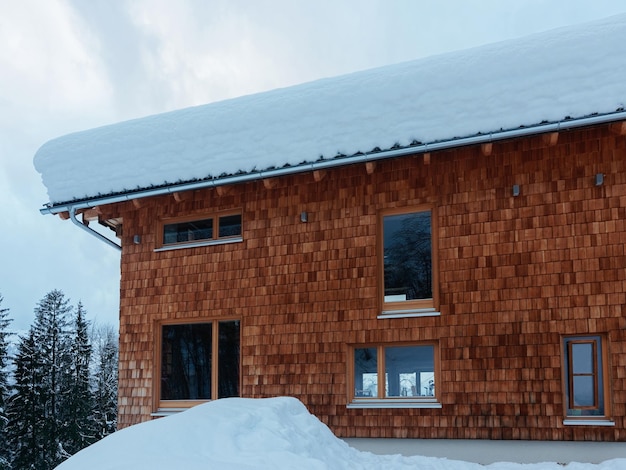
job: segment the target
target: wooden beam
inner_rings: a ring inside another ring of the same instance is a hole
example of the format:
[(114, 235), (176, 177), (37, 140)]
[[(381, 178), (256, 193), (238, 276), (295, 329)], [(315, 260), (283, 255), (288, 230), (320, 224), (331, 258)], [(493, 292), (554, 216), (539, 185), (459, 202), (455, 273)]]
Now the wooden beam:
[(427, 152), (423, 154), (423, 161), (424, 165), (429, 165), (431, 161), (431, 153), (429, 152)]
[(183, 199), (181, 192), (177, 192), (179, 191), (172, 193), (173, 199), (174, 197), (175, 202), (180, 203)]
[(549, 133), (543, 134), (542, 138), (545, 145), (552, 146), (556, 145), (558, 141), (559, 136), (559, 132), (553, 132)]
[(626, 135), (626, 121), (621, 121), (623, 122), (614, 123), (610, 124), (609, 127), (610, 131), (615, 134), (623, 136), (624, 135)]
[(89, 221), (94, 220), (98, 220), (101, 212), (99, 208), (95, 206), (95, 208), (88, 209), (83, 212), (83, 220), (87, 220)]
[(313, 175), (315, 182), (318, 182), (322, 180), (326, 175), (326, 170), (315, 170), (314, 172), (313, 170)]
[(367, 174), (373, 174), (376, 168), (376, 162), (372, 161), (368, 162), (366, 162), (365, 165)]
[(263, 179), (263, 184), (266, 190), (267, 189), (271, 189), (275, 187), (277, 183), (277, 178), (265, 178), (267, 179)]
[(220, 196), (222, 196), (226, 195), (230, 193), (232, 189), (232, 186), (230, 185), (221, 185), (216, 187), (217, 194)]
[(67, 220), (71, 217), (70, 216), (68, 211), (66, 211), (58, 213), (58, 216), (63, 220)]
[(141, 204), (142, 206), (140, 199), (134, 198), (136, 199), (132, 199), (132, 203), (135, 209), (137, 209), (141, 208)]
[(490, 142), (486, 143), (481, 144), (481, 152), (483, 156), (490, 156), (492, 153), (493, 148), (493, 144)]

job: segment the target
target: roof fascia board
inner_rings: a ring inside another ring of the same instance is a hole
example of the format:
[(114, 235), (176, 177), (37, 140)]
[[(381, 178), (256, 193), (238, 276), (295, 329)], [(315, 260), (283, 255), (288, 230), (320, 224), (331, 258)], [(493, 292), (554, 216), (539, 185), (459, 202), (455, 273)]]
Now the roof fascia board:
[(152, 189), (61, 203), (57, 205), (47, 205), (39, 210), (43, 214), (56, 214), (94, 207), (100, 205), (113, 204), (143, 198), (170, 194), (174, 193), (253, 181), (305, 172), (403, 156), (443, 150), (515, 138), (619, 121), (626, 120), (626, 110), (618, 112), (544, 124), (454, 139), (370, 153), (364, 153), (346, 157), (341, 157), (298, 165), (213, 179), (187, 183), (179, 183)]

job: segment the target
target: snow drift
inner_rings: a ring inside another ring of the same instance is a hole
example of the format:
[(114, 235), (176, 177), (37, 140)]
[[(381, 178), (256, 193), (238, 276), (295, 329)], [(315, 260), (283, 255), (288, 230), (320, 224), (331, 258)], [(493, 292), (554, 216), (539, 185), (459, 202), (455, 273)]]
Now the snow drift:
[[(534, 470), (563, 470), (563, 466), (553, 463), (520, 465), (511, 463), (500, 463), (484, 466), (478, 464), (427, 457), (405, 457), (398, 455), (382, 456), (356, 450), (334, 436), (328, 428), (309, 412), (301, 402), (294, 398), (281, 397), (264, 399), (226, 398), (201, 405), (179, 414), (126, 428), (111, 435), (77, 454), (59, 466), (57, 470), (170, 470), (174, 469), (195, 470), (294, 470), (416, 470), (511, 470), (515, 469)], [(617, 459), (597, 465), (572, 463), (566, 466), (566, 470), (620, 470), (626, 468), (626, 459)]]

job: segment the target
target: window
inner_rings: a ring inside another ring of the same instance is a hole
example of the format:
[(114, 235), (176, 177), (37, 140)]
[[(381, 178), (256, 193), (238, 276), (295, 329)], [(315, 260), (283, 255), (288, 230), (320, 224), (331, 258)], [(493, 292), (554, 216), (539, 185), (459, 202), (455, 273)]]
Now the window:
[(598, 336), (582, 336), (578, 337), (564, 337), (564, 368), (565, 408), (567, 417), (604, 417), (608, 416), (609, 401), (607, 396), (606, 361), (602, 338)]
[(241, 241), (242, 231), (242, 218), (241, 213), (230, 213), (210, 216), (202, 218), (186, 218), (163, 222), (162, 225), (160, 249), (184, 248), (184, 247)]
[(433, 256), (435, 240), (433, 236), (433, 218), (432, 209), (411, 211), (397, 211), (382, 214), (380, 226), (382, 231), (381, 244), (382, 309), (383, 313), (412, 312), (426, 312), (435, 310), (435, 300), (437, 296), (435, 260)]
[(358, 347), (352, 349), (352, 363), (350, 368), (352, 376), (349, 382), (353, 391), (349, 400), (352, 406), (358, 406), (369, 407), (378, 405), (387, 406), (431, 406), (436, 405), (437, 348), (435, 344), (420, 344), (418, 345), (397, 345)]
[(240, 370), (240, 322), (236, 320), (194, 323), (168, 324), (161, 325), (159, 377), (159, 389), (157, 395), (159, 399), (158, 407), (179, 407), (190, 406), (194, 402), (226, 397), (239, 396)]

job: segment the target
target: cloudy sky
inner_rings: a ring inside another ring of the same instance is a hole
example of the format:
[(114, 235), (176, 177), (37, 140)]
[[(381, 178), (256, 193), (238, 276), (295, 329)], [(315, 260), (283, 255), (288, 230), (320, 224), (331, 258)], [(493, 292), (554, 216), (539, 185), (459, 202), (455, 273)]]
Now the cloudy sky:
[(0, 0), (0, 228), (0, 294), (5, 298), (1, 306), (10, 309), (16, 329), (29, 328), (37, 302), (52, 289), (62, 289), (73, 304), (82, 301), (93, 321), (117, 325), (119, 296), (119, 252), (56, 216), (41, 216), (38, 209), (49, 199), (31, 160), (39, 147), (49, 139), (79, 130), (176, 109), (475, 46), (626, 12), (626, 3), (621, 0), (526, 0), (514, 2), (495, 0)]

